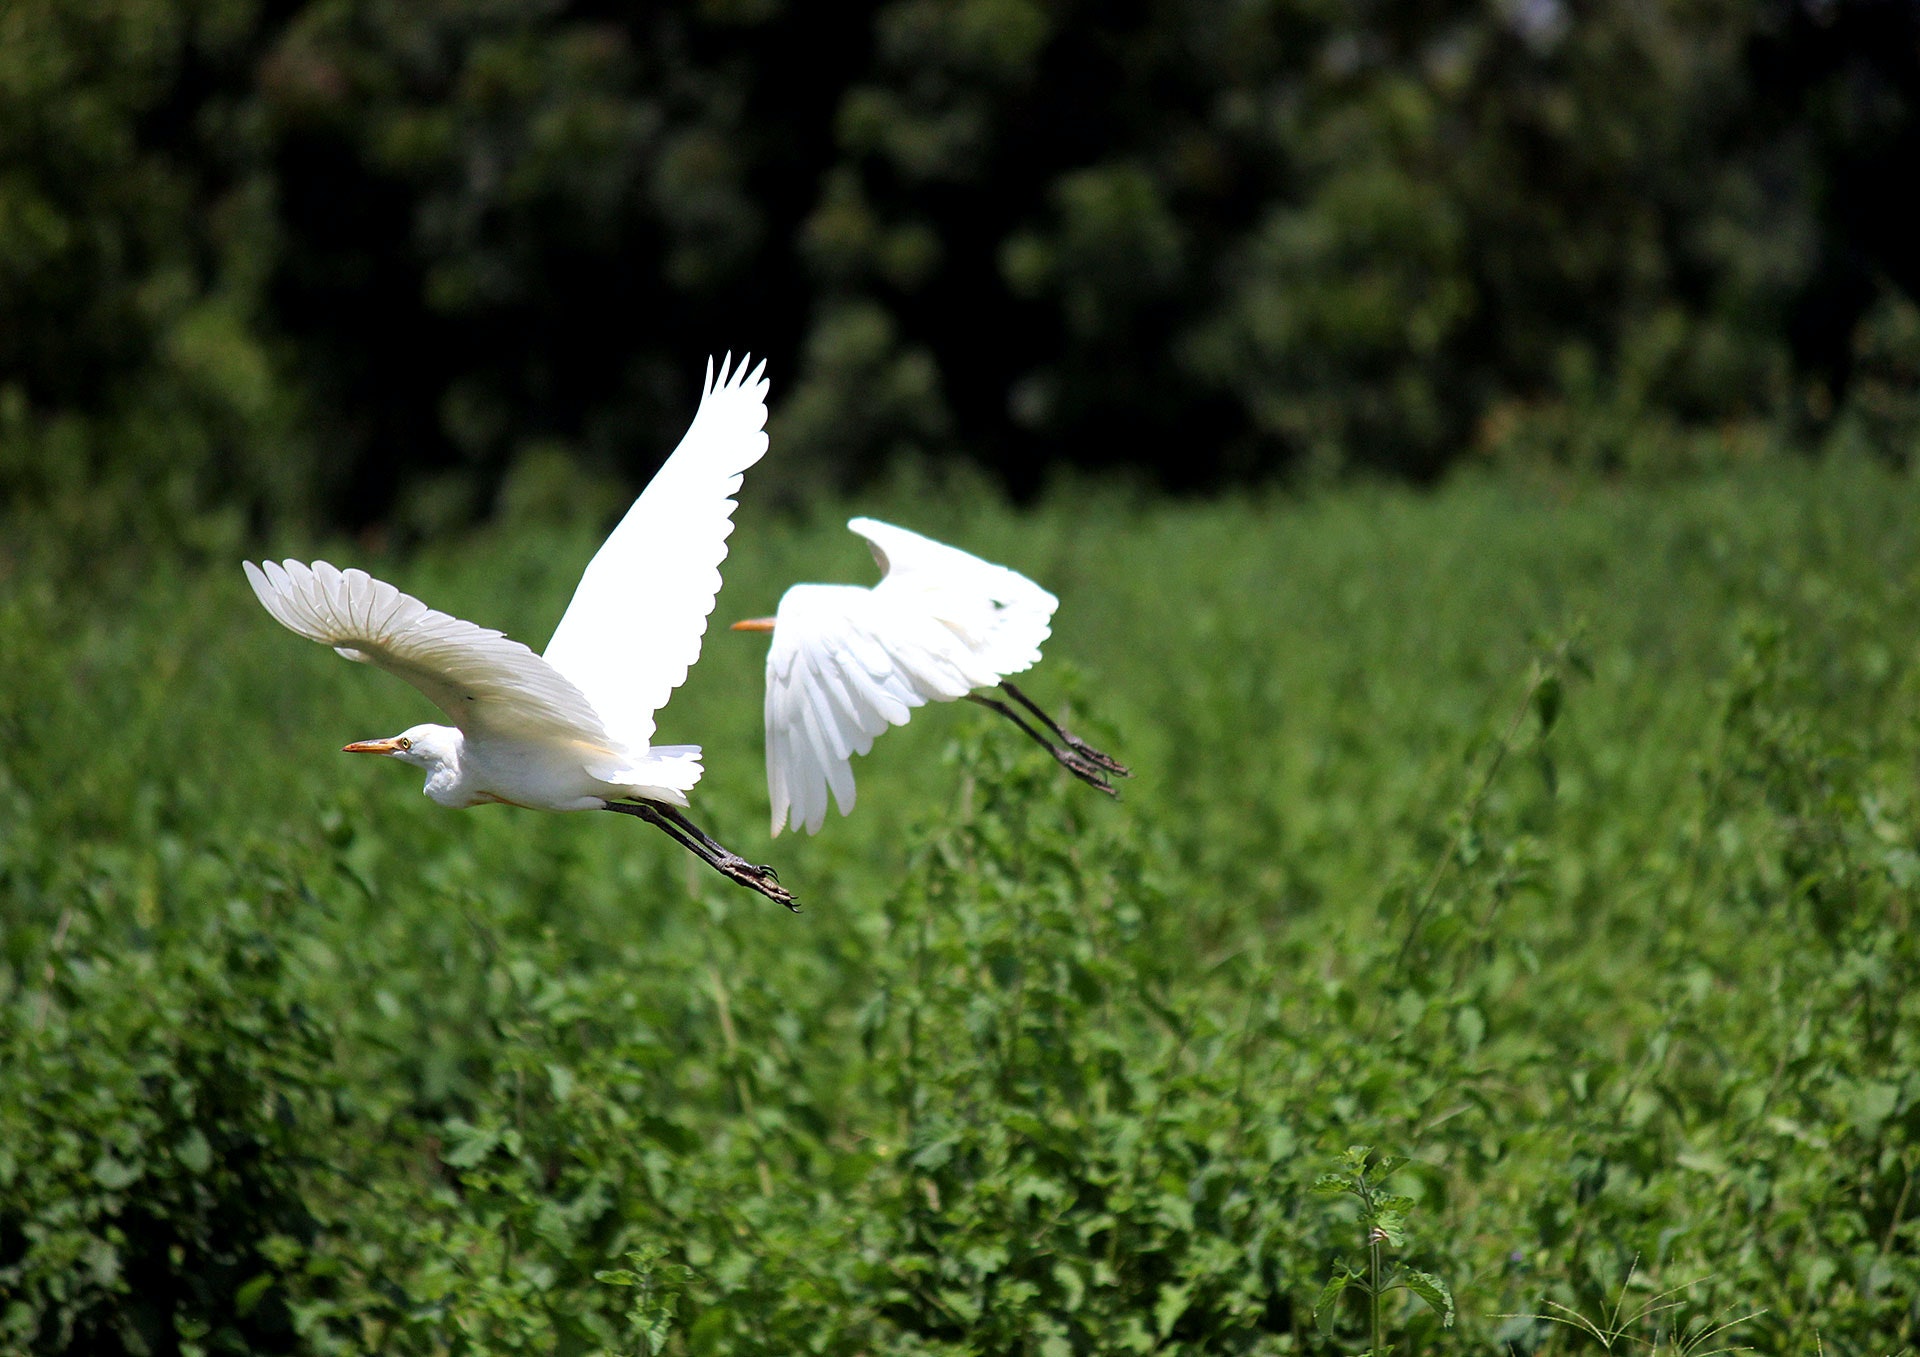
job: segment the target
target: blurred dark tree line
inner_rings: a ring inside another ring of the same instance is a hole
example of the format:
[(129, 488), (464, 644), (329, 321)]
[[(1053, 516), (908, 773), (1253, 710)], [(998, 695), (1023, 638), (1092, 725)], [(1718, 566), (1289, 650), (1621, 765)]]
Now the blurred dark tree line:
[(231, 520), (422, 524), (487, 511), (505, 488), (581, 465), (634, 481), (672, 446), (706, 353), (750, 348), (774, 361), (778, 458), (765, 475), (795, 491), (854, 483), (903, 456), (971, 455), (1024, 494), (1058, 468), (1137, 468), (1173, 489), (1358, 468), (1425, 478), (1472, 454), (1630, 465), (1785, 429), (1806, 436), (1847, 418), (1867, 440), (1906, 441), (1920, 366), (1920, 223), (1910, 186), (1920, 165), (1920, 6), (1910, 0), (1107, 0), (881, 0), (806, 7), (774, 0), (629, 5), (532, 0), (11, 0), (0, 8), (0, 494), (75, 516), (188, 519), (219, 505)]

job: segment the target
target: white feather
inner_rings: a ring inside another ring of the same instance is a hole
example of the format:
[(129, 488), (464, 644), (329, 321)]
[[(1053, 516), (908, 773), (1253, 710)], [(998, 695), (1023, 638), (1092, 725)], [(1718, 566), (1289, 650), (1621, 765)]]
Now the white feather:
[(624, 754), (583, 694), (566, 677), (520, 642), (441, 612), (358, 569), (339, 570), (323, 560), (308, 565), (290, 559), (282, 563), (242, 564), (257, 597), (274, 617), (293, 632), (330, 646), (347, 658), (380, 666), (420, 690), (469, 736), (553, 740), (576, 744), (603, 760), (618, 761)]
[(707, 623), (721, 585), (720, 571), (742, 474), (768, 450), (765, 362), (747, 373), (747, 359), (730, 372), (730, 355), (715, 378), (710, 363), (702, 402), (686, 435), (590, 562), (545, 652), (545, 659), (583, 691), (612, 734), (630, 747), (645, 749), (655, 730), (655, 716), (698, 658)]

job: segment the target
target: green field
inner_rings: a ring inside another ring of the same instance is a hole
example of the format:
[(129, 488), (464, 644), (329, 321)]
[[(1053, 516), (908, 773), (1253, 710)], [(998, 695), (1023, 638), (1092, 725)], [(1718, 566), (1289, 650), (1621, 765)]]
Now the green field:
[[(695, 818), (798, 891), (799, 916), (728, 884), (637, 821), (430, 805), (412, 774), (335, 751), (433, 716), (417, 693), (280, 630), (250, 597), (235, 560), (85, 565), (44, 547), (0, 555), (0, 1350), (99, 1352), (1358, 1353), (1370, 1346), (1372, 1259), (1358, 1201), (1313, 1189), (1353, 1145), (1408, 1160), (1387, 1178), (1377, 1275), (1413, 1268), (1451, 1287), (1454, 1323), (1406, 1288), (1381, 1297), (1381, 1342), (1409, 1352), (1636, 1350), (1885, 1354), (1920, 1342), (1920, 944), (1911, 925), (1920, 877), (1920, 482), (1845, 460), (1774, 465), (1658, 486), (1463, 476), (1432, 495), (1379, 487), (1185, 505), (1064, 489), (1030, 514), (906, 487), (796, 520), (746, 500), (716, 620), (769, 612), (787, 581), (872, 578), (848, 511), (898, 520), (1030, 573), (1063, 600), (1046, 661), (1024, 686), (1136, 770), (1117, 805), (1075, 783), (996, 718), (964, 704), (927, 709), (858, 762), (861, 807), (816, 837), (768, 838), (758, 716), (763, 638), (716, 631), (659, 737), (707, 746)], [(542, 645), (601, 526), (526, 518), (395, 558), (363, 543), (266, 542), (264, 550), (363, 565), (438, 606)]]

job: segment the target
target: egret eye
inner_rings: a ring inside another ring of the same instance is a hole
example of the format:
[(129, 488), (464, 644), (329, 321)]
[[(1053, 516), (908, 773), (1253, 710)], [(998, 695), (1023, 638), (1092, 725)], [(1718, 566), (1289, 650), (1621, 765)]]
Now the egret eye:
[(405, 751), (410, 751), (413, 746), (412, 740), (406, 736), (402, 736), (397, 738), (397, 743), (400, 750)]

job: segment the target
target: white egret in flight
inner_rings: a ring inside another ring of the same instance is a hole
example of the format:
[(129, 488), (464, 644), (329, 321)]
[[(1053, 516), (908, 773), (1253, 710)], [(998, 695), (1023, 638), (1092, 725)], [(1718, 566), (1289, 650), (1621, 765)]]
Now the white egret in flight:
[(376, 664), (415, 686), (447, 714), (453, 725), (423, 724), (392, 737), (348, 743), (344, 752), (382, 754), (426, 771), (425, 795), (451, 809), (491, 802), (558, 811), (603, 809), (631, 814), (655, 825), (724, 875), (790, 908), (797, 907), (770, 867), (752, 864), (718, 844), (681, 812), (703, 771), (697, 745), (652, 746), (656, 715), (697, 658), (718, 591), (741, 475), (767, 451), (764, 362), (748, 375), (746, 361), (729, 373), (730, 355), (715, 379), (710, 360), (702, 400), (687, 434), (588, 565), (543, 657), (501, 633), (450, 616), (357, 569), (339, 570), (325, 562), (244, 563), (246, 574), (263, 606), (283, 625), (354, 660)]
[[(1004, 715), (1079, 779), (1113, 796), (1109, 775), (1130, 776), (1129, 769), (1066, 731), (1006, 678), (1037, 663), (1058, 599), (1021, 574), (913, 532), (868, 518), (854, 518), (847, 526), (867, 540), (884, 578), (872, 587), (800, 583), (783, 594), (774, 617), (736, 621), (731, 629), (770, 631), (764, 710), (768, 785), (775, 836), (789, 823), (816, 834), (825, 822), (829, 789), (843, 816), (856, 804), (851, 755), (868, 753), (875, 737), (891, 725), (904, 725), (920, 704), (966, 698)], [(973, 690), (997, 685), (1049, 733), (1044, 735), (1009, 704)]]

